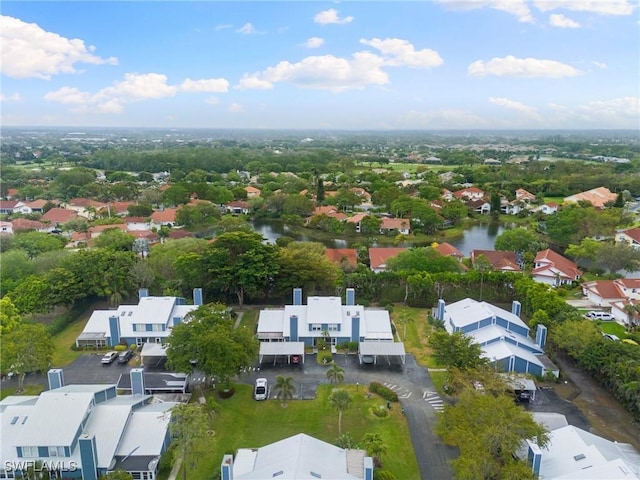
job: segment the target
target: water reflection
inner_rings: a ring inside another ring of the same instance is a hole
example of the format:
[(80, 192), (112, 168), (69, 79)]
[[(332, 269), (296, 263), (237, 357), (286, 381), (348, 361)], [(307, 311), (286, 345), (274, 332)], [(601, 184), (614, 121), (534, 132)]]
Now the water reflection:
[[(297, 241), (314, 241), (322, 243), (328, 248), (347, 248), (352, 247), (354, 243), (367, 243), (365, 237), (359, 238), (355, 240), (348, 240), (340, 238), (318, 240), (298, 231), (293, 231), (281, 222), (273, 220), (256, 220), (252, 222), (253, 229), (259, 233), (270, 243), (275, 243), (276, 239), (282, 236), (287, 236), (292, 238)], [(459, 239), (448, 241), (461, 251), (465, 256), (469, 256), (470, 252), (475, 249), (484, 250), (493, 250), (494, 246), (495, 238), (511, 226), (493, 222), (489, 223), (477, 224), (465, 230), (464, 236)]]

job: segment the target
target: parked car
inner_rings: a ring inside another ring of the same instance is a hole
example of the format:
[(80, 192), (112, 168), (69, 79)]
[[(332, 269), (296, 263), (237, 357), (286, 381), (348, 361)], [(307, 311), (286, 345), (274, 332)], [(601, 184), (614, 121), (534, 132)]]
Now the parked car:
[(267, 399), (267, 378), (259, 378), (255, 380), (254, 399), (259, 401)]
[(301, 356), (299, 355), (292, 355), (291, 358), (291, 363), (295, 364), (299, 364), (301, 360)]
[(134, 352), (133, 351), (128, 349), (120, 353), (118, 357), (118, 363), (123, 364), (127, 364), (132, 357), (134, 356)]
[(596, 320), (609, 321), (613, 320), (614, 318), (612, 314), (608, 312), (598, 311), (589, 311), (584, 315), (588, 318)]
[(117, 351), (111, 351), (107, 353), (106, 353), (101, 360), (102, 365), (109, 365), (112, 363), (118, 358), (119, 354)]
[(619, 341), (620, 339), (616, 335), (612, 334), (603, 333), (603, 337), (609, 340), (614, 341)]

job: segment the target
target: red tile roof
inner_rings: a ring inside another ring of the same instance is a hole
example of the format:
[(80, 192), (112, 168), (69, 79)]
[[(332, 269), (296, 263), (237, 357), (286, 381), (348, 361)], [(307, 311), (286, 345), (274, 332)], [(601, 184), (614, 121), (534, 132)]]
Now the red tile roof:
[(408, 219), (396, 218), (391, 218), (383, 217), (381, 222), (380, 229), (388, 230), (392, 230), (409, 229), (410, 227), (410, 222)]
[(88, 207), (93, 207), (97, 209), (101, 208), (106, 207), (106, 204), (92, 199), (81, 197), (83, 198), (75, 198), (68, 201), (67, 204), (70, 206), (87, 208)]
[(475, 263), (475, 259), (481, 256), (485, 256), (495, 270), (514, 271), (521, 271), (521, 269), (517, 262), (517, 260), (514, 252), (510, 251), (480, 250), (472, 250), (470, 256), (472, 264)]
[(65, 223), (78, 217), (78, 215), (75, 211), (67, 209), (61, 208), (55, 208), (51, 209), (41, 216), (41, 220), (57, 224)]
[(455, 247), (447, 242), (442, 242), (444, 243), (439, 244), (433, 248), (438, 251), (444, 256), (452, 256), (458, 258), (463, 258), (464, 256), (460, 250)]
[(640, 243), (640, 228), (635, 227), (637, 228), (633, 228), (623, 231), (625, 232), (622, 232), (635, 241), (639, 243)]
[(44, 228), (44, 225), (39, 221), (31, 220), (23, 218), (19, 218), (11, 221), (12, 227), (14, 232), (18, 231), (31, 230), (38, 230)]
[(154, 222), (163, 223), (174, 223), (175, 221), (176, 214), (178, 210), (177, 208), (168, 208), (162, 211), (154, 211), (151, 216), (151, 218)]
[(538, 252), (534, 260), (534, 264), (542, 263), (545, 265), (535, 268), (532, 272), (533, 275), (540, 271), (548, 269), (550, 266), (554, 267), (564, 274), (568, 278), (575, 279), (581, 276), (582, 272), (575, 263), (556, 252), (550, 249), (547, 249), (542, 251)]
[(357, 264), (357, 253), (356, 249), (351, 249), (348, 248), (344, 249), (326, 249), (326, 255), (328, 259), (337, 264), (340, 264), (344, 262), (348, 263), (349, 265), (356, 266)]
[(402, 252), (408, 250), (407, 248), (397, 247), (369, 247), (369, 251), (370, 269), (379, 269), (385, 266), (387, 261)]

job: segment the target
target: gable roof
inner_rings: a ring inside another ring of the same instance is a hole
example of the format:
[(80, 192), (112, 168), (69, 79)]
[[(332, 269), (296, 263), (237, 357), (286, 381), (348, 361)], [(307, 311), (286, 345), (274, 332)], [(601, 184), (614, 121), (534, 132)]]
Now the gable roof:
[(444, 242), (432, 247), (444, 256), (452, 256), (458, 258), (463, 258), (464, 256), (461, 251), (454, 246), (446, 242)]
[(157, 222), (167, 222), (171, 223), (175, 222), (176, 214), (179, 208), (167, 208), (162, 211), (154, 211), (151, 216), (152, 221)]
[(406, 229), (410, 228), (410, 222), (408, 219), (398, 218), (393, 218), (383, 217), (380, 225), (380, 229), (389, 230), (395, 230)]
[(542, 251), (538, 252), (534, 260), (534, 264), (542, 263), (545, 265), (535, 268), (531, 273), (535, 275), (539, 271), (548, 269), (550, 266), (554, 267), (567, 277), (574, 279), (582, 275), (582, 272), (575, 263), (551, 249), (547, 249)]
[(386, 262), (391, 258), (396, 256), (400, 253), (404, 251), (408, 250), (408, 248), (400, 247), (370, 247), (369, 250), (370, 268), (375, 269), (386, 268)]
[(472, 250), (470, 256), (472, 265), (478, 257), (482, 255), (486, 257), (494, 269), (506, 271), (522, 271), (517, 261), (515, 253), (511, 251), (480, 250), (479, 250)]
[(611, 192), (607, 187), (598, 187), (593, 189), (575, 194), (564, 198), (564, 201), (568, 203), (576, 203), (580, 201), (587, 201), (597, 208), (604, 208), (606, 203), (616, 201), (618, 194)]
[(636, 242), (640, 243), (640, 228), (636, 227), (629, 229), (622, 232), (622, 234), (626, 235), (627, 236)]
[(77, 212), (67, 209), (55, 207), (51, 209), (41, 216), (41, 221), (47, 221), (53, 223), (65, 223), (69, 221), (78, 217)]
[(328, 259), (337, 264), (340, 264), (344, 261), (350, 265), (356, 266), (357, 262), (357, 253), (356, 249), (347, 248), (343, 249), (330, 249), (326, 248), (325, 253)]
[(38, 230), (44, 228), (44, 225), (39, 221), (31, 220), (24, 218), (20, 218), (11, 221), (12, 227), (14, 232), (24, 230)]

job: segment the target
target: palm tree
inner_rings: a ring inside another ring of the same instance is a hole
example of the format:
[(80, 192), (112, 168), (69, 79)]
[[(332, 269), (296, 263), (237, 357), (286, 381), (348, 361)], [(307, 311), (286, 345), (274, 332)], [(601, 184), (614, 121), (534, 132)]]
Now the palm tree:
[(630, 332), (633, 322), (634, 318), (637, 312), (636, 307), (636, 306), (630, 303), (628, 303), (623, 308), (627, 316), (626, 330)]
[(329, 369), (327, 370), (326, 375), (332, 385), (336, 385), (344, 380), (344, 368), (341, 367), (333, 361)]
[(332, 407), (338, 410), (339, 416), (338, 420), (339, 434), (340, 435), (342, 434), (341, 429), (342, 415), (344, 411), (348, 409), (352, 402), (352, 398), (346, 390), (342, 389), (335, 389), (329, 397), (329, 402)]
[(362, 445), (367, 452), (367, 454), (373, 457), (378, 466), (381, 466), (381, 457), (387, 450), (383, 440), (379, 433), (368, 433), (363, 436)]
[(276, 383), (273, 388), (274, 388), (274, 392), (277, 399), (281, 400), (281, 406), (286, 407), (287, 405), (286, 401), (292, 399), (295, 392), (295, 387), (293, 384), (293, 376), (285, 377), (279, 374), (276, 378)]

